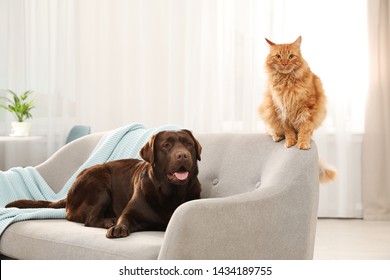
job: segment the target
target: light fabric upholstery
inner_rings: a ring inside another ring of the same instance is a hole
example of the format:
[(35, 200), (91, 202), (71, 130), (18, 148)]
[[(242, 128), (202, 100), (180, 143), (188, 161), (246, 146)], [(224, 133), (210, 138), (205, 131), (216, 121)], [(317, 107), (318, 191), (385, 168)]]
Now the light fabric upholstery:
[(141, 232), (135, 233), (125, 239), (109, 239), (105, 237), (105, 229), (86, 227), (82, 224), (61, 220), (53, 219), (55, 220), (39, 220), (19, 222), (11, 225), (3, 234), (1, 242), (1, 252), (9, 257), (21, 259), (82, 259), (135, 259), (139, 260), (156, 259), (164, 236), (164, 232)]
[[(299, 150), (295, 147), (286, 150), (284, 142), (274, 143), (269, 136), (260, 134), (201, 134), (196, 136), (203, 147), (199, 169), (199, 176), (202, 186), (201, 199), (183, 204), (175, 212), (165, 232), (144, 232), (132, 233), (129, 237), (120, 239), (106, 239), (104, 229), (88, 228), (80, 224), (62, 220), (39, 220), (19, 222), (11, 225), (3, 234), (0, 240), (0, 253), (9, 257), (21, 259), (311, 259), (313, 255), (319, 192), (317, 149), (314, 142), (308, 151)], [(90, 135), (74, 141), (65, 146), (44, 163), (36, 167), (53, 189), (58, 191), (74, 171), (81, 165), (91, 152), (104, 133)]]

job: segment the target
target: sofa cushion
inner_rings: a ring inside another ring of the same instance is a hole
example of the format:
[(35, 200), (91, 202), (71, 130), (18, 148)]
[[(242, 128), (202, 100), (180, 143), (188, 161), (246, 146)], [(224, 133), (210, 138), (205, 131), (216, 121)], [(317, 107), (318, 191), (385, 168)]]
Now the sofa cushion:
[(0, 252), (9, 257), (19, 259), (108, 259), (157, 259), (164, 236), (164, 232), (153, 232), (149, 231), (132, 233), (129, 237), (118, 239), (109, 239), (105, 237), (106, 229), (86, 227), (82, 224), (66, 221), (68, 220), (53, 219), (55, 220), (36, 220), (24, 221), (15, 223), (8, 227), (1, 237), (0, 242)]

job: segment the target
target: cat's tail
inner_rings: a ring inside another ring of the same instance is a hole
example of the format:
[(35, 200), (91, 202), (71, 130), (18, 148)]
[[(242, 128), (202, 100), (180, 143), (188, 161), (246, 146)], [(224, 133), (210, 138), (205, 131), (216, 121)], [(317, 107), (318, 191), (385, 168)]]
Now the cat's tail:
[(321, 184), (327, 183), (333, 181), (335, 177), (337, 172), (336, 171), (333, 167), (319, 160), (319, 179)]
[(20, 208), (55, 208), (57, 209), (66, 207), (66, 198), (64, 199), (56, 202), (52, 202), (40, 200), (17, 200), (10, 203), (5, 206), (7, 208), (15, 207)]

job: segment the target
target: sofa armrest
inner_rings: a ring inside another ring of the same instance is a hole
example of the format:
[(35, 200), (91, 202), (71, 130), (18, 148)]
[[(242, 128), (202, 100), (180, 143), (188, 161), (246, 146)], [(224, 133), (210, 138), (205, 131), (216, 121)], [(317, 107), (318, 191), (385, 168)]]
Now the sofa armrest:
[(159, 259), (312, 259), (313, 255), (319, 196), (318, 159), (314, 156), (307, 159), (298, 157), (276, 162), (273, 166), (269, 166), (262, 176), (262, 182), (260, 187), (254, 191), (227, 197), (202, 199), (188, 202), (182, 205), (175, 211), (167, 228), (162, 247), (159, 254)]

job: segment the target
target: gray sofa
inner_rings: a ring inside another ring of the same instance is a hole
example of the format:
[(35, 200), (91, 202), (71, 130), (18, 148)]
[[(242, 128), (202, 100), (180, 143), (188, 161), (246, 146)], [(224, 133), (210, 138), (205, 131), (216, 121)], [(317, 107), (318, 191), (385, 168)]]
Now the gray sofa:
[[(318, 162), (317, 150), (315, 144), (307, 151), (298, 150), (295, 146), (287, 150), (282, 142), (275, 144), (269, 136), (261, 134), (201, 134), (196, 136), (203, 146), (202, 159), (199, 165), (202, 188), (201, 199), (185, 203), (177, 209), (171, 219), (166, 232), (142, 232), (132, 233), (128, 238), (110, 239), (105, 238), (105, 229), (83, 227), (83, 225), (65, 220), (31, 220), (14, 223), (7, 228), (0, 239), (0, 252), (3, 256), (19, 259), (206, 259), (312, 259), (313, 255), (319, 195)], [(104, 133), (98, 133), (83, 137), (66, 145), (45, 162), (36, 167), (53, 189), (58, 191), (73, 173), (87, 158)]]

